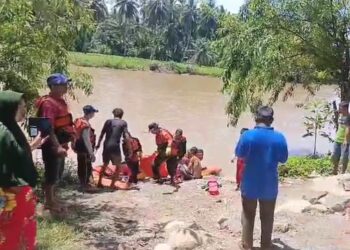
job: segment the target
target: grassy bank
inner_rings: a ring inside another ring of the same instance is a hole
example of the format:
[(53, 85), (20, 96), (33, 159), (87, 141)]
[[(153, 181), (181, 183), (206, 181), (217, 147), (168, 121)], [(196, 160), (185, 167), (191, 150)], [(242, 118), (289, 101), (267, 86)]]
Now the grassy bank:
[(290, 157), (287, 163), (279, 167), (279, 175), (282, 177), (308, 177), (313, 174), (327, 176), (332, 174), (332, 165), (330, 157), (326, 157), (314, 158), (306, 156), (296, 157)]
[(84, 249), (83, 245), (80, 243), (81, 239), (80, 232), (76, 231), (73, 227), (69, 225), (65, 222), (52, 219), (45, 219), (39, 216), (38, 221), (38, 239), (37, 237), (38, 245), (38, 250), (56, 250), (58, 249), (63, 250), (67, 250)]
[(173, 62), (165, 62), (138, 58), (115, 56), (111, 55), (93, 54), (88, 53), (88, 54), (74, 52), (70, 52), (70, 62), (75, 65), (89, 67), (104, 67), (116, 69), (149, 71), (150, 69), (157, 70), (165, 72), (171, 72), (179, 74), (188, 74), (208, 76), (217, 77), (221, 77), (224, 71), (220, 68), (199, 66), (190, 64), (177, 63)]

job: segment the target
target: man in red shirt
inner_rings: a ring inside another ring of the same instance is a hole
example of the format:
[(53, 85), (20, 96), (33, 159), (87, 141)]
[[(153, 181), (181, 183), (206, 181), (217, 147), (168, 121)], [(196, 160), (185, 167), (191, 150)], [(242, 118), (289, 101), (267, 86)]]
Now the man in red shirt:
[(155, 138), (157, 147), (157, 155), (152, 166), (153, 172), (153, 177), (156, 181), (156, 182), (161, 184), (163, 182), (160, 178), (159, 170), (162, 163), (166, 160), (168, 172), (171, 178), (171, 184), (175, 186), (175, 180), (176, 172), (178, 161), (177, 155), (174, 155), (175, 149), (172, 150), (173, 141), (173, 137), (171, 133), (167, 130), (162, 128), (156, 123), (151, 123), (148, 127), (150, 132), (156, 136)]
[(51, 130), (49, 139), (42, 147), (42, 154), (45, 167), (45, 184), (44, 188), (45, 196), (45, 207), (55, 212), (62, 212), (66, 208), (55, 198), (55, 186), (62, 176), (69, 143), (75, 141), (75, 134), (72, 117), (68, 109), (68, 106), (66, 102), (63, 98), (68, 90), (68, 86), (71, 80), (62, 74), (57, 73), (48, 77), (47, 84), (50, 90), (49, 95), (42, 96), (37, 100), (36, 105), (38, 110), (37, 117), (49, 118), (51, 125)]

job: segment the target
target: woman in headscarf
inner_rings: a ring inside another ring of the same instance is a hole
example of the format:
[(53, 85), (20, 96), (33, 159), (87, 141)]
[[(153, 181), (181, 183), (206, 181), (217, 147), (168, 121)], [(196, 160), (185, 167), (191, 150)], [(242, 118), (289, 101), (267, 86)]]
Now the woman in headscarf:
[(30, 145), (17, 122), (21, 122), (25, 119), (26, 111), (26, 106), (23, 98), (23, 94), (11, 91), (2, 91), (0, 94), (0, 249), (25, 249), (30, 250), (35, 249), (36, 229), (36, 222), (35, 213), (36, 199), (33, 190), (37, 183), (38, 175), (33, 162), (31, 151), (39, 147), (45, 140), (38, 136)]

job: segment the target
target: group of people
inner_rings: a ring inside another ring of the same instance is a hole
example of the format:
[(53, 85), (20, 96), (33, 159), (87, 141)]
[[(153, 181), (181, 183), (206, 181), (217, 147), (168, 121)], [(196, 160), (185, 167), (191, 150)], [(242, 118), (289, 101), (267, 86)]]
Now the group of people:
[[(92, 163), (96, 160), (95, 151), (99, 149), (103, 140), (103, 165), (96, 187), (102, 187), (102, 179), (107, 167), (111, 163), (116, 166), (110, 186), (115, 188), (116, 181), (120, 181), (120, 173), (122, 161), (121, 147), (122, 148), (126, 163), (132, 173), (127, 184), (136, 184), (139, 171), (139, 164), (142, 157), (142, 147), (138, 138), (132, 136), (128, 129), (127, 122), (122, 119), (124, 112), (119, 107), (113, 110), (113, 118), (106, 121), (104, 125), (98, 140), (90, 122), (98, 110), (90, 105), (83, 106), (83, 116), (74, 120), (64, 97), (67, 93), (71, 79), (62, 74), (57, 73), (47, 77), (47, 85), (50, 91), (47, 95), (42, 96), (35, 102), (37, 118), (46, 120), (50, 126), (37, 126), (37, 135), (29, 141), (24, 130), (18, 124), (24, 122), (27, 114), (25, 99), (23, 94), (8, 90), (0, 92), (0, 234), (0, 249), (35, 249), (36, 222), (35, 215), (36, 197), (33, 191), (38, 183), (38, 175), (32, 156), (32, 150), (41, 149), (44, 166), (44, 188), (45, 200), (44, 207), (54, 213), (65, 213), (67, 209), (66, 205), (56, 195), (56, 186), (62, 177), (66, 158), (68, 154), (69, 146), (77, 153), (78, 173), (81, 189), (86, 190), (92, 188)], [(180, 162), (186, 167), (186, 179), (202, 177), (197, 172), (204, 151), (194, 148), (186, 155), (186, 140), (181, 129), (177, 130), (174, 135), (156, 123), (152, 123), (148, 127), (150, 132), (155, 135), (156, 149), (156, 156), (152, 165), (153, 177), (158, 184), (163, 182), (159, 172), (162, 163), (166, 162), (171, 184), (177, 185), (177, 176), (181, 175), (178, 166)]]
[[(38, 117), (48, 119), (51, 125), (49, 130), (41, 129), (36, 137), (29, 142), (25, 134), (19, 125), (26, 117), (26, 105), (22, 94), (11, 91), (0, 91), (0, 245), (0, 249), (35, 249), (36, 224), (35, 213), (36, 199), (33, 189), (38, 183), (38, 174), (33, 162), (32, 151), (41, 147), (45, 170), (45, 207), (53, 211), (62, 212), (66, 210), (64, 203), (57, 198), (55, 186), (62, 176), (69, 143), (77, 154), (79, 179), (82, 189), (90, 189), (92, 170), (92, 164), (95, 160), (95, 149), (100, 148), (103, 140), (103, 166), (96, 186), (102, 186), (102, 177), (110, 161), (117, 168), (112, 177), (111, 188), (119, 179), (119, 173), (122, 160), (121, 147), (131, 174), (129, 184), (136, 184), (139, 171), (139, 163), (142, 156), (142, 147), (140, 141), (129, 133), (127, 124), (123, 119), (123, 110), (118, 108), (113, 110), (113, 118), (106, 121), (98, 140), (89, 122), (98, 110), (89, 104), (83, 108), (84, 116), (74, 120), (63, 97), (67, 92), (71, 80), (62, 74), (53, 74), (46, 80), (51, 93), (39, 98), (36, 103)], [(273, 129), (274, 113), (272, 108), (264, 106), (259, 108), (255, 116), (256, 127), (249, 129), (243, 129), (234, 154), (238, 157), (237, 183), (242, 195), (242, 249), (252, 249), (254, 224), (257, 205), (259, 202), (261, 225), (261, 249), (270, 249), (276, 199), (278, 194), (278, 165), (288, 160), (288, 150), (285, 137)], [(186, 180), (201, 178), (203, 169), (201, 162), (203, 158), (203, 150), (193, 147), (187, 152), (186, 145), (187, 141), (180, 128), (173, 134), (153, 122), (148, 127), (150, 132), (155, 135), (157, 154), (152, 166), (154, 180), (158, 183), (163, 183), (159, 170), (162, 163), (166, 162), (171, 184), (176, 185), (179, 178)], [(350, 135), (350, 121), (348, 111), (349, 103), (341, 103), (340, 108), (341, 118), (333, 156), (335, 173), (337, 172), (340, 155), (343, 155), (343, 173), (346, 169)]]

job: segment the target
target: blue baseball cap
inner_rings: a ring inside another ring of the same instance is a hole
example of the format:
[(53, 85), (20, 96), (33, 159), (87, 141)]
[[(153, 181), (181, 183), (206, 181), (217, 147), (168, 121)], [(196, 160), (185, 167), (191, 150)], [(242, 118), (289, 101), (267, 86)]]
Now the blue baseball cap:
[(87, 105), (83, 107), (83, 110), (84, 114), (88, 114), (95, 113), (99, 112), (97, 109), (90, 105)]
[(68, 85), (71, 81), (72, 79), (69, 78), (63, 74), (59, 73), (55, 73), (51, 75), (47, 78), (47, 85), (49, 86), (53, 86)]

